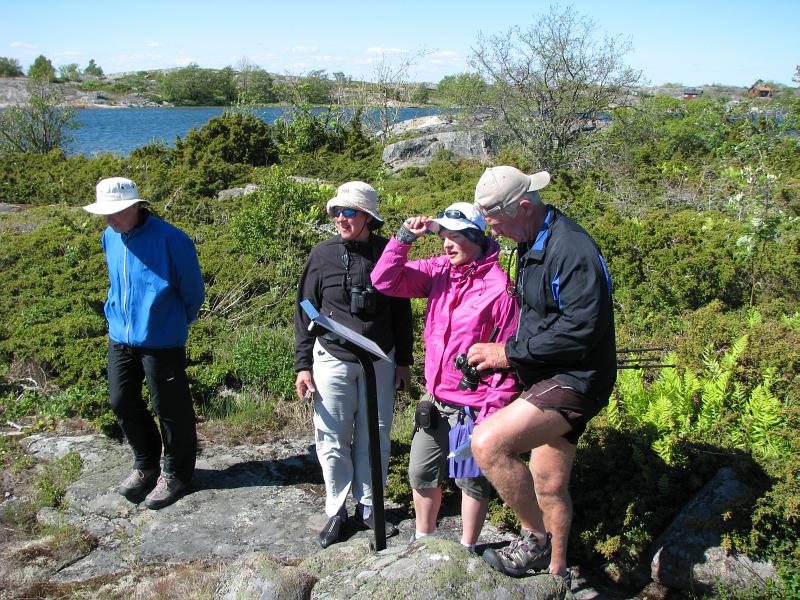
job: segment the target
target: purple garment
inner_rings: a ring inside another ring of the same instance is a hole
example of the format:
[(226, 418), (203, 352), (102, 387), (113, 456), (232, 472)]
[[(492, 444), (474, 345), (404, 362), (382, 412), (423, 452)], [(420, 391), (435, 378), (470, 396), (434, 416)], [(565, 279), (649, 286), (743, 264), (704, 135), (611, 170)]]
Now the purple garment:
[[(475, 423), (466, 407), (459, 415), (458, 422), (449, 430), (449, 452), (453, 452), (459, 447), (470, 439)], [(462, 459), (448, 458), (449, 468), (449, 478), (475, 478), (484, 475), (470, 452), (469, 456)]]

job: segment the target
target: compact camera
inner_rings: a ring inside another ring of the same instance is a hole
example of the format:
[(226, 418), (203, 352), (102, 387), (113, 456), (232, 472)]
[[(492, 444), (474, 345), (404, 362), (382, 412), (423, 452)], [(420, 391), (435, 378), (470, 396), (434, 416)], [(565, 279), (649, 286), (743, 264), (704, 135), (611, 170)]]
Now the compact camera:
[(354, 284), (350, 291), (350, 312), (354, 315), (371, 315), (375, 313), (377, 292), (374, 287), (370, 284), (363, 286), (359, 284)]

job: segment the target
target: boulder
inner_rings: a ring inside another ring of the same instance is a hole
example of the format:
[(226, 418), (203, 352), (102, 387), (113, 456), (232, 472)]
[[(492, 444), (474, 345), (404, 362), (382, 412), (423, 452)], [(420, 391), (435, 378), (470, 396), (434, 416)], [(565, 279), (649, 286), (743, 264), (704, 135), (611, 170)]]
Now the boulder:
[(334, 545), (293, 567), (280, 564), (263, 553), (253, 553), (243, 557), (227, 568), (218, 585), (215, 598), (222, 600), (305, 600), (397, 598), (408, 600), (479, 598), (550, 600), (574, 597), (562, 580), (545, 574), (519, 579), (510, 578), (494, 571), (479, 557), (470, 553), (457, 542), (432, 537), (405, 545), (395, 545), (376, 553), (370, 541), (362, 538)]
[(682, 510), (666, 531), (662, 533), (654, 545), (655, 551), (651, 564), (651, 576), (654, 581), (672, 589), (712, 594), (717, 589), (747, 591), (763, 589), (769, 580), (779, 581), (775, 569), (771, 563), (754, 561), (745, 556), (732, 553), (721, 546), (722, 515), (733, 507), (746, 496), (747, 490), (731, 468), (722, 468)]
[(236, 560), (226, 568), (215, 591), (214, 598), (220, 600), (308, 600), (311, 596), (312, 589), (318, 578), (300, 568), (283, 565), (262, 553), (250, 553)]
[(490, 142), (484, 133), (478, 130), (470, 131), (444, 131), (433, 133), (387, 145), (384, 150), (382, 156), (383, 162), (394, 172), (413, 166), (420, 167), (429, 164), (440, 150), (445, 150), (451, 153), (456, 158), (476, 160), (485, 164), (491, 160)]
[(219, 200), (240, 197), (256, 192), (259, 188), (256, 184), (249, 183), (242, 187), (238, 187), (222, 190), (217, 193), (216, 199)]

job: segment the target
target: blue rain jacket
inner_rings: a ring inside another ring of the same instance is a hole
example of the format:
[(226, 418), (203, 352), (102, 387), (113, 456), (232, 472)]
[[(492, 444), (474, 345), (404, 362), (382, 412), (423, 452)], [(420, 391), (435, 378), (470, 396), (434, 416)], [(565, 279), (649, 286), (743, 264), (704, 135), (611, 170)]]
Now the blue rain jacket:
[(189, 236), (176, 227), (152, 215), (148, 215), (144, 222), (125, 234), (115, 233), (111, 227), (107, 227), (101, 238), (106, 257), (110, 281), (110, 287), (104, 309), (109, 327), (109, 336), (112, 341), (132, 346), (148, 348), (171, 348), (184, 346), (188, 336), (188, 326), (196, 319), (204, 298), (204, 285), (195, 246)]

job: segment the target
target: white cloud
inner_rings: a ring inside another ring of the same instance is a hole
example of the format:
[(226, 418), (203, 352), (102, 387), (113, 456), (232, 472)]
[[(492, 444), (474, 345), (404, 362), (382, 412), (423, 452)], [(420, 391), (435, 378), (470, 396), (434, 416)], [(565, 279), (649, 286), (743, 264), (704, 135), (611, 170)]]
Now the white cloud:
[(146, 47), (153, 48), (159, 47), (161, 43), (157, 42), (151, 42), (146, 44)]
[(370, 53), (386, 54), (407, 53), (408, 51), (407, 49), (397, 48), (372, 47), (371, 47), (365, 50)]
[(318, 46), (296, 46), (294, 47), (286, 48), (286, 52), (292, 53), (296, 53), (300, 54), (316, 52), (319, 49)]
[(322, 62), (341, 62), (345, 59), (341, 56), (321, 55), (314, 55), (309, 58)]
[(35, 45), (22, 42), (14, 41), (16, 42), (10, 42), (9, 47), (16, 48), (35, 49), (38, 47)]

